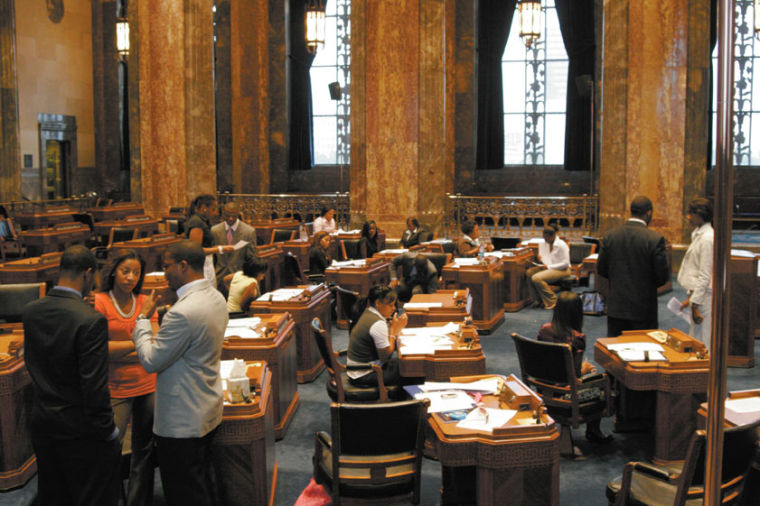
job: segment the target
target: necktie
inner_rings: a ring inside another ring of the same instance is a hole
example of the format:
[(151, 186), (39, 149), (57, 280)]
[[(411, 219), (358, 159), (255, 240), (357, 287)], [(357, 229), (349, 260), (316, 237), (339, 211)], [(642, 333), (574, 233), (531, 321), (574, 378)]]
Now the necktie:
[(228, 245), (232, 245), (233, 243), (233, 231), (231, 227), (227, 227), (227, 243)]

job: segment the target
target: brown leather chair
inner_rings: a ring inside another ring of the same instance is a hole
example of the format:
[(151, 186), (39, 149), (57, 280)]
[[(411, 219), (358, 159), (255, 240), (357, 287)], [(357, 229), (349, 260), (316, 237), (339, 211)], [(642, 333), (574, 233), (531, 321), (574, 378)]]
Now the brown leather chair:
[(361, 239), (341, 239), (340, 243), (341, 245), (341, 251), (343, 260), (356, 259), (362, 258), (360, 252), (359, 244)]
[[(609, 504), (619, 506), (631, 504), (681, 506), (688, 504), (702, 504), (704, 497), (706, 434), (705, 430), (696, 430), (691, 439), (683, 463), (664, 467), (642, 462), (630, 462), (626, 464), (623, 475), (608, 481), (606, 492)], [(722, 454), (721, 487), (721, 504), (737, 504), (756, 451), (760, 421), (751, 424), (725, 429)]]
[(293, 239), (295, 235), (295, 230), (291, 229), (287, 229), (273, 228), (270, 240), (270, 244), (288, 241)]
[(563, 455), (573, 455), (573, 444), (571, 427), (576, 428), (581, 424), (612, 414), (611, 388), (609, 378), (606, 373), (591, 374), (578, 378), (576, 373), (571, 344), (543, 342), (512, 333), (519, 360), (522, 380), (543, 398), (549, 415), (562, 425), (560, 450)]
[(344, 501), (351, 504), (363, 503), (384, 504), (401, 501), (420, 504), (421, 460), (424, 440), (423, 431), (428, 404), (427, 400), (408, 400), (402, 402), (375, 404), (352, 404), (330, 403), (332, 434), (321, 431), (316, 433), (313, 459), (314, 479), (328, 490), (335, 505), (340, 505)]
[(123, 242), (136, 239), (137, 237), (137, 228), (121, 227), (112, 227), (110, 230), (107, 248), (111, 248), (115, 242)]
[(46, 287), (45, 283), (24, 283), (20, 284), (0, 284), (0, 322), (9, 323), (17, 323), (22, 321), (23, 312), (26, 304), (44, 296), (46, 292)]

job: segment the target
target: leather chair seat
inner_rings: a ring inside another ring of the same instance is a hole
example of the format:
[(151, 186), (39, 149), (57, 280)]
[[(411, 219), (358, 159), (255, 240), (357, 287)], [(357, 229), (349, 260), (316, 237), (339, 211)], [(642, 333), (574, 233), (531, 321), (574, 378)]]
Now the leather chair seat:
[[(358, 386), (353, 384), (349, 381), (346, 373), (342, 371), (341, 377), (346, 400), (352, 402), (368, 402), (377, 401), (379, 397), (379, 393), (377, 387), (365, 386)], [(326, 384), (327, 393), (333, 401), (337, 401), (337, 387), (332, 377), (328, 377)], [(389, 398), (394, 399), (398, 399), (400, 394), (401, 388), (397, 385), (386, 385), (388, 392)]]
[[(634, 506), (672, 506), (674, 503), (677, 487), (673, 485), (657, 479), (647, 474), (634, 471), (632, 478), (628, 504)], [(610, 504), (614, 503), (616, 495), (621, 490), (622, 474), (608, 482), (606, 489), (606, 495)], [(671, 472), (676, 473), (680, 472), (680, 464), (668, 466), (658, 466)], [(701, 506), (703, 503), (702, 498), (685, 501), (687, 506)]]

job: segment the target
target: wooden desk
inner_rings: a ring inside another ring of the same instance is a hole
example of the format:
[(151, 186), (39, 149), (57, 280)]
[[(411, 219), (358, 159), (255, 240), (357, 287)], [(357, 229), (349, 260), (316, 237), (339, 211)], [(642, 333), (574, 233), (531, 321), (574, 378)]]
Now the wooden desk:
[(456, 257), (457, 253), (457, 246), (455, 241), (448, 239), (435, 239), (435, 240), (419, 243), (425, 251), (436, 253), (453, 253)]
[(732, 295), (728, 303), (729, 319), (729, 336), (727, 365), (733, 367), (754, 367), (754, 343), (757, 326), (758, 308), (758, 290), (757, 285), (758, 263), (759, 255), (745, 256), (740, 256), (732, 254), (727, 265), (729, 288)]
[(255, 228), (256, 237), (258, 242), (262, 245), (266, 245), (269, 244), (272, 236), (272, 232), (275, 228), (280, 229), (294, 230), (298, 234), (300, 222), (294, 219), (287, 218), (283, 219), (277, 219), (269, 221), (254, 221), (247, 223)]
[(183, 238), (175, 234), (159, 234), (153, 236), (115, 243), (112, 245), (112, 249), (127, 248), (135, 249), (146, 262), (145, 271), (150, 272), (162, 270), (163, 260), (163, 254), (170, 245), (182, 240)]
[(503, 301), (505, 311), (514, 312), (518, 311), (527, 305), (529, 299), (527, 289), (525, 272), (530, 266), (530, 262), (534, 260), (535, 256), (532, 248), (519, 248), (508, 253), (502, 252), (494, 252), (501, 257), (502, 270), (504, 278), (503, 287)]
[(62, 252), (44, 254), (40, 257), (35, 257), (16, 260), (0, 264), (0, 283), (4, 284), (25, 283), (35, 283), (44, 282), (48, 285), (48, 289), (58, 280), (60, 260)]
[[(553, 419), (547, 415), (542, 400), (512, 374), (505, 379), (511, 385), (515, 385), (530, 396), (530, 410), (521, 411), (503, 427), (495, 429), (493, 434), (485, 432), (459, 428), (455, 422), (446, 422), (437, 414), (428, 415), (428, 423), (435, 436), (433, 443), (436, 454), (442, 466), (442, 504), (472, 503), (474, 498), (478, 505), (506, 504), (531, 506), (536, 505), (559, 505), (559, 429)], [(499, 396), (486, 395), (483, 400), (486, 407), (499, 407)], [(485, 376), (452, 377), (451, 381), (468, 382), (483, 378)], [(534, 410), (539, 413), (541, 423), (532, 423)]]
[(130, 216), (124, 219), (96, 222), (94, 225), (94, 233), (100, 237), (106, 243), (110, 234), (111, 229), (115, 227), (131, 228), (137, 230), (138, 237), (145, 237), (157, 233), (159, 221), (146, 215), (141, 216)]
[(461, 335), (450, 334), (446, 336), (454, 342), (445, 349), (437, 349), (431, 354), (403, 354), (401, 349), (404, 343), (415, 339), (409, 337), (410, 326), (403, 330), (399, 338), (400, 342), (399, 349), (400, 375), (404, 377), (415, 378), (423, 378), (430, 381), (447, 381), (454, 376), (467, 376), (485, 374), (485, 358), (476, 329), (472, 326), (468, 327), (461, 323)]
[(37, 471), (36, 460), (27, 428), (29, 412), (26, 405), (33, 395), (30, 377), (24, 364), (23, 355), (23, 328), (19, 325), (3, 328), (9, 332), (0, 333), (0, 352), (9, 354), (0, 360), (0, 437), (2, 452), (0, 459), (0, 490), (6, 490), (25, 485)]
[(372, 256), (373, 258), (377, 258), (390, 263), (393, 259), (399, 256), (409, 252), (425, 253), (424, 248), (419, 245), (415, 245), (408, 249), (404, 248), (390, 249), (386, 249), (380, 250)]
[[(248, 361), (265, 361), (272, 373), (272, 385), (275, 438), (279, 440), (284, 437), (300, 402), (297, 386), (297, 345), (295, 335), (295, 324), (289, 313), (259, 314), (261, 322), (254, 327), (255, 331), (260, 334), (260, 338), (239, 337), (233, 328), (228, 328), (222, 348), (222, 360), (238, 358)], [(249, 318), (239, 320), (230, 320), (231, 326), (240, 321), (250, 322)]]
[(469, 293), (469, 289), (460, 289), (438, 290), (433, 294), (419, 294), (413, 295), (409, 302), (413, 304), (442, 304), (439, 307), (414, 308), (405, 303), (404, 310), (408, 317), (407, 327), (423, 327), (430, 323), (462, 322), (470, 313), (468, 309), (472, 303), (472, 299)]
[(41, 229), (49, 227), (59, 223), (71, 222), (74, 216), (78, 211), (71, 208), (54, 208), (50, 209), (40, 210), (29, 213), (21, 213), (13, 216), (13, 220), (22, 230), (29, 229)]
[(251, 314), (259, 315), (273, 313), (290, 313), (295, 323), (295, 327), (297, 347), (297, 379), (300, 384), (314, 381), (325, 367), (318, 349), (312, 335), (311, 322), (314, 317), (320, 318), (324, 328), (330, 329), (331, 316), (330, 293), (324, 283), (319, 285), (299, 286), (301, 293), (287, 300), (268, 300), (270, 294), (277, 298), (276, 293), (269, 292), (251, 303), (249, 310)]
[(177, 296), (175, 291), (170, 289), (170, 288), (163, 272), (147, 272), (141, 289), (141, 294), (149, 295), (154, 289), (158, 298), (158, 304), (161, 305), (174, 304), (177, 300)]
[[(635, 391), (655, 391), (655, 417), (652, 428), (654, 432), (654, 460), (660, 462), (682, 460), (685, 456), (689, 440), (696, 427), (695, 413), (706, 395), (709, 375), (709, 358), (698, 359), (695, 353), (680, 352), (667, 344), (662, 345), (668, 361), (636, 362), (627, 362), (620, 359), (616, 353), (609, 350), (606, 345), (625, 342), (657, 342), (643, 331), (627, 331), (617, 338), (602, 338), (597, 340), (594, 350), (594, 360), (626, 388)], [(667, 333), (697, 350), (705, 346), (677, 329), (671, 329)]]
[(213, 465), (217, 481), (221, 504), (228, 506), (273, 505), (277, 482), (277, 462), (275, 456), (273, 417), (272, 373), (264, 362), (248, 363), (247, 374), (251, 380), (251, 391), (256, 393), (252, 403), (229, 404), (225, 402), (222, 421), (214, 438)]
[(91, 232), (88, 226), (78, 222), (57, 223), (54, 228), (25, 230), (18, 233), (18, 237), (27, 249), (27, 254), (34, 256), (57, 251), (62, 251), (69, 246), (73, 244), (83, 243), (91, 236)]
[(444, 287), (448, 289), (455, 288), (468, 288), (473, 298), (472, 309), (472, 314), (476, 327), (485, 333), (489, 333), (502, 322), (504, 317), (503, 288), (504, 276), (501, 262), (490, 260), (483, 264), (471, 265), (457, 265), (452, 263), (445, 266), (442, 273)]
[(108, 206), (88, 208), (88, 213), (92, 215), (95, 222), (104, 221), (115, 221), (123, 219), (129, 216), (144, 214), (144, 207), (140, 204), (128, 202), (124, 203), (118, 203)]
[[(325, 280), (339, 285), (340, 287), (358, 292), (360, 297), (367, 297), (371, 287), (381, 284), (388, 284), (390, 280), (389, 263), (378, 259), (355, 260), (352, 266), (330, 266), (325, 271)], [(349, 323), (348, 308), (343, 308), (339, 297), (337, 303), (338, 320), (335, 325), (342, 329), (348, 329)]]
[(263, 282), (262, 291), (272, 291), (282, 287), (282, 272), (284, 268), (284, 251), (277, 246), (259, 246), (256, 250), (257, 254), (262, 261), (267, 263), (268, 267)]

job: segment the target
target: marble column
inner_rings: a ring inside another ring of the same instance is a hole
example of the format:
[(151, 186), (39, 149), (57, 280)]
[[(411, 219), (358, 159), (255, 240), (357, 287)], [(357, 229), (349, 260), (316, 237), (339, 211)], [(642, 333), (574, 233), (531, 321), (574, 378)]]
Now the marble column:
[(651, 225), (672, 242), (681, 242), (688, 232), (683, 211), (686, 204), (695, 196), (704, 194), (706, 161), (707, 109), (709, 50), (709, 2), (699, 6), (687, 0), (674, 0), (667, 2), (622, 0), (604, 1), (604, 25), (600, 178), (600, 223), (602, 232), (624, 221), (631, 201), (637, 195), (647, 195), (654, 203), (654, 215)]
[(17, 200), (21, 198), (21, 169), (19, 129), (16, 55), (15, 16), (14, 0), (0, 0), (0, 201)]
[(447, 102), (454, 98), (454, 87), (446, 75), (453, 70), (445, 58), (453, 52), (453, 40), (447, 37), (447, 29), (452, 23), (453, 3), (442, 0), (420, 0), (412, 2), (401, 0), (367, 0), (352, 3), (351, 163), (350, 190), (352, 224), (359, 225), (364, 219), (375, 219), (390, 236), (399, 236), (404, 228), (406, 216), (418, 216), (423, 223), (435, 225), (440, 222), (445, 194), (453, 188), (453, 151), (446, 142), (447, 135), (452, 136), (452, 108), (446, 109)]
[(131, 31), (130, 72), (130, 138), (132, 146), (131, 175), (132, 200), (141, 200), (149, 213), (156, 215), (167, 212), (170, 206), (186, 205), (198, 193), (216, 193), (216, 173), (213, 66), (213, 0), (132, 0), (128, 6)]

